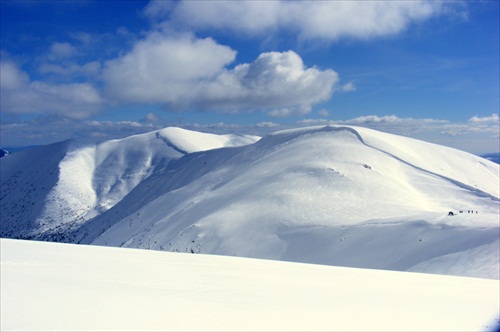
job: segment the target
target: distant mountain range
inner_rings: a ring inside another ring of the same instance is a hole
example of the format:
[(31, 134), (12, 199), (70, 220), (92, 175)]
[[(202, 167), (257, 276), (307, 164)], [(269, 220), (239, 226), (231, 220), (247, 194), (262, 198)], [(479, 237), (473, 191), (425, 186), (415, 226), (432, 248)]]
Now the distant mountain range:
[(21, 151), (27, 150), (39, 147), (41, 146), (36, 145), (38, 146), (30, 146), (14, 147), (10, 147), (0, 148), (0, 158), (7, 155)]
[(255, 136), (206, 134), (172, 127), (149, 133), (92, 145), (68, 141), (19, 152), (1, 159), (1, 236), (6, 237), (197, 253), (219, 254), (344, 266), (499, 278), (499, 164), (462, 151), (417, 140), (358, 127), (344, 126), (326, 126), (294, 129), (274, 133), (261, 138)]
[[(0, 149), (0, 158), (6, 155), (16, 152), (34, 148), (40, 146), (27, 146), (25, 147), (19, 147), (15, 148), (9, 147), (4, 149)], [(500, 164), (500, 152), (495, 152), (497, 153), (488, 153), (480, 155), (479, 156), (483, 158), (487, 159), (495, 163)]]
[(500, 164), (500, 152), (496, 153), (490, 153), (482, 155), (480, 156), (491, 161), (495, 163)]

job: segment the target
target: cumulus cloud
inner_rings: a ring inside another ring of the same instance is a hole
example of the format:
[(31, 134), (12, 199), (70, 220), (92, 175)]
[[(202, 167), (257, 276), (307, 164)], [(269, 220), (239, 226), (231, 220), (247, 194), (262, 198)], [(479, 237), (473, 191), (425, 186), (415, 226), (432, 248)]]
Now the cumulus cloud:
[(281, 20), (285, 22), (282, 25), (296, 27), (299, 31), (300, 38), (312, 39), (317, 38), (329, 40), (337, 40), (342, 37), (365, 39), (396, 34), (402, 32), (411, 24), (428, 18), (439, 13), (442, 5), (438, 2), (424, 1), (370, 1), (366, 2), (350, 1), (319, 1), (315, 2), (283, 2), (283, 11), (281, 11)]
[[(133, 103), (142, 104), (163, 104), (167, 110), (195, 110), (234, 113), (260, 111), (274, 117), (285, 117), (310, 113), (314, 104), (328, 100), (334, 91), (338, 91), (338, 74), (330, 69), (321, 70), (315, 67), (306, 67), (298, 54), (292, 51), (262, 53), (253, 62), (240, 64), (230, 67), (236, 58), (236, 51), (227, 46), (221, 45), (211, 38), (197, 38), (193, 34), (153, 31), (135, 43), (128, 53), (108, 61), (103, 66), (97, 61), (80, 64), (74, 61), (75, 49), (68, 43), (54, 43), (38, 69), (41, 74), (49, 74), (52, 81), (31, 81), (30, 77), (12, 62), (2, 62), (2, 110), (7, 113), (55, 114), (72, 118), (84, 118), (98, 111), (104, 103), (119, 104)], [(102, 76), (102, 91), (98, 91), (92, 83), (64, 83), (79, 78), (91, 79)], [(61, 59), (57, 62), (48, 59)]]
[(158, 32), (153, 32), (145, 39), (138, 42), (128, 54), (107, 62), (103, 74), (106, 85), (106, 92), (109, 97), (118, 101), (144, 103), (164, 103), (179, 104), (192, 97), (193, 82), (198, 82), (206, 80), (212, 81), (227, 64), (235, 60), (236, 52), (226, 46), (219, 45), (212, 38), (198, 39), (188, 34), (173, 36), (166, 36)]
[(354, 38), (365, 39), (396, 34), (406, 29), (409, 25), (450, 11), (445, 9), (456, 5), (452, 3), (425, 0), (415, 1), (284, 1), (221, 1), (217, 2), (203, 1), (182, 1), (176, 2), (153, 0), (145, 9), (144, 14), (157, 22), (162, 20), (168, 24), (196, 30), (216, 29), (223, 30), (237, 31), (249, 34), (267, 34), (271, 31), (276, 31), (283, 29), (296, 32), (300, 39), (320, 39), (333, 41), (342, 38)]
[(292, 114), (306, 114), (310, 112), (312, 104), (326, 100), (331, 97), (335, 85), (339, 79), (337, 73), (330, 69), (322, 70), (315, 68), (306, 68), (300, 56), (292, 51), (280, 53), (276, 52), (262, 53), (253, 63), (239, 65), (232, 72), (238, 79), (243, 89), (244, 97), (237, 102), (243, 102), (247, 107), (274, 108), (269, 113), (276, 112), (275, 116), (286, 116)]
[(338, 79), (337, 73), (330, 69), (306, 68), (300, 56), (293, 51), (263, 53), (252, 63), (239, 64), (232, 69), (226, 67), (235, 60), (236, 52), (228, 47), (218, 44), (210, 38), (199, 39), (190, 34), (172, 36), (154, 32), (145, 39), (137, 43), (128, 54), (108, 62), (103, 74), (106, 85), (106, 93), (109, 98), (118, 102), (161, 103), (172, 109), (184, 109), (192, 107), (201, 110), (213, 110), (226, 112), (257, 111), (264, 111), (273, 116), (287, 116), (310, 113), (311, 105), (330, 98)]
[(180, 26), (196, 30), (209, 28), (238, 30), (253, 34), (257, 34), (276, 26), (279, 11), (283, 5), (278, 1), (186, 1), (174, 2), (159, 0), (152, 0), (144, 10), (145, 15), (155, 21), (167, 21), (176, 27)]
[(273, 117), (285, 117), (295, 115), (301, 115), (309, 113), (313, 104), (329, 99), (339, 79), (337, 73), (330, 69), (322, 70), (315, 68), (306, 68), (300, 56), (291, 50), (286, 52), (272, 52), (262, 53), (253, 63), (240, 64), (232, 70), (226, 70), (214, 81), (206, 85), (201, 95), (197, 97), (199, 105), (206, 108), (236, 112), (241, 111), (263, 111)]
[(2, 112), (13, 114), (56, 114), (71, 118), (84, 118), (98, 111), (101, 104), (102, 100), (97, 90), (90, 83), (51, 84), (39, 81), (31, 81), (28, 75), (11, 62), (1, 62), (0, 66), (1, 76), (1, 106)]

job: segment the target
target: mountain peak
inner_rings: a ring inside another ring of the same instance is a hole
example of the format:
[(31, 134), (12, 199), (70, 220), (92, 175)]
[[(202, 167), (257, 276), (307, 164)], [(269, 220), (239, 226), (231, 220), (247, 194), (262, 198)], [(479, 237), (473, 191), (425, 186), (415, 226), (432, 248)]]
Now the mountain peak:
[(227, 147), (238, 146), (250, 144), (260, 139), (258, 136), (240, 135), (229, 134), (221, 135), (199, 132), (176, 127), (167, 127), (156, 132), (156, 137), (163, 140), (169, 146), (184, 154), (218, 148)]

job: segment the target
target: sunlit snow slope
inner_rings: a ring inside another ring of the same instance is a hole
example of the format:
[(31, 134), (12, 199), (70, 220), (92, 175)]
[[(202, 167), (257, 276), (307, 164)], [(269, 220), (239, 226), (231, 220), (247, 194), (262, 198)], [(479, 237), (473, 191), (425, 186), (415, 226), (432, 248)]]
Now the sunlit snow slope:
[(355, 269), (230, 257), (168, 253), (163, 252), (2, 239), (1, 244), (1, 278), (2, 282), (0, 327), (1, 331), (178, 331), (182, 330), (217, 331), (230, 330), (301, 331), (493, 331), (499, 326), (499, 282), (493, 280), (362, 269)]
[[(88, 191), (97, 193), (94, 199), (88, 194), (88, 209), (82, 222), (74, 221), (75, 212), (56, 219), (55, 223), (78, 223), (75, 227), (51, 233), (33, 233), (35, 238), (81, 243), (197, 253), (229, 255), (355, 267), (417, 271), (500, 279), (499, 250), (499, 166), (487, 160), (461, 151), (412, 139), (358, 127), (328, 126), (305, 128), (274, 133), (246, 146), (247, 141), (219, 140), (211, 146), (241, 145), (233, 147), (194, 152), (193, 144), (209, 143), (210, 139), (201, 139), (198, 133), (169, 128), (146, 136), (168, 151), (169, 155), (158, 155), (157, 150), (142, 159), (142, 166), (136, 171), (131, 171), (133, 148), (143, 144), (132, 137), (130, 146), (120, 144), (123, 168), (110, 165), (93, 175)], [(101, 159), (88, 157), (79, 149), (79, 162), (73, 157), (75, 174), (92, 174), (79, 169), (86, 167), (85, 157), (100, 166), (112, 154), (103, 148), (116, 143), (103, 143)], [(131, 180), (114, 195), (112, 189), (121, 185), (124, 177)], [(12, 208), (11, 203), (5, 204), (2, 197), (2, 207)], [(115, 179), (115, 168), (122, 170)], [(71, 196), (60, 194), (67, 202)], [(54, 205), (54, 214), (62, 211)], [(4, 236), (21, 237), (10, 234), (3, 232)]]

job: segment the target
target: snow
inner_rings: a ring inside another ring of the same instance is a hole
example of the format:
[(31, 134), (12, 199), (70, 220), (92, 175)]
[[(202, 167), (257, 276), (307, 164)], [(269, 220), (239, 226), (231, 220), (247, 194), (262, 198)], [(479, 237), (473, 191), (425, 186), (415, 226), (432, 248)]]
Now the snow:
[(2, 331), (17, 331), (52, 330), (59, 331), (92, 330), (140, 331), (169, 330), (313, 330), (456, 331), (491, 331), (498, 326), (500, 305), (498, 280), (445, 276), (415, 273), (346, 268), (222, 256), (181, 254), (144, 250), (1, 239), (1, 279), (2, 283), (0, 327)]
[(493, 279), (500, 279), (500, 240), (471, 249), (460, 252), (440, 256), (418, 264), (408, 269), (407, 271), (452, 275), (458, 275), (474, 277), (485, 277)]
[(174, 146), (180, 151), (187, 153), (209, 150), (217, 148), (238, 146), (250, 144), (258, 141), (261, 137), (249, 135), (237, 135), (233, 134), (221, 135), (217, 135), (193, 131), (175, 127), (167, 127), (157, 132), (157, 136), (172, 146)]
[[(172, 127), (160, 130), (116, 140), (112, 140), (93, 145), (83, 144), (77, 141), (67, 141), (17, 153), (1, 160), (0, 164), (1, 176), (2, 236), (26, 238), (37, 237), (59, 240), (64, 232), (77, 228), (88, 220), (109, 209), (131, 192), (136, 186), (155, 172), (161, 171), (172, 161), (180, 158), (187, 153), (229, 146), (254, 143), (259, 137), (242, 135), (221, 135), (202, 133)], [(174, 137), (180, 143), (191, 141), (190, 145), (184, 144), (179, 147), (166, 139)]]
[(19, 156), (13, 155), (0, 160), (2, 174), (1, 199), (2, 216), (1, 235), (7, 237), (204, 254), (224, 255), (360, 268), (437, 273), (495, 279), (500, 279), (499, 255), (500, 167), (490, 161), (461, 151), (400, 136), (387, 134), (360, 127), (327, 126), (306, 128), (277, 132), (262, 138), (234, 135), (216, 135), (169, 128), (120, 140), (109, 141), (93, 146), (79, 146), (75, 143), (54, 145)]
[(95, 155), (95, 147), (87, 147), (67, 152), (64, 158), (59, 164), (59, 179), (57, 183), (47, 195), (44, 208), (38, 218), (41, 231), (49, 231), (55, 228), (60, 227), (73, 221), (80, 222), (84, 221), (89, 208), (95, 206), (97, 198), (92, 184)]
[[(209, 151), (184, 157), (164, 176), (152, 177), (140, 185), (114, 209), (97, 217), (79, 231), (88, 234), (79, 242), (92, 244), (249, 257), (331, 265), (404, 271), (411, 268), (432, 273), (434, 268), (438, 271), (459, 275), (499, 279), (500, 271), (498, 266), (499, 206), (490, 179), (498, 185), (498, 166), (475, 156), (456, 151), (454, 163), (474, 167), (474, 177), (464, 174), (468, 168), (440, 169), (440, 165), (449, 164), (454, 150), (400, 137), (349, 127), (322, 127), (275, 133), (254, 144), (230, 150)], [(451, 254), (466, 257), (480, 247), (484, 247), (482, 260), (475, 260), (474, 271), (462, 267), (463, 260), (449, 258)], [(426, 262), (439, 258), (449, 261), (447, 270)], [(418, 149), (431, 160), (425, 163), (414, 156)], [(105, 223), (109, 225), (98, 237), (92, 230)], [(480, 213), (458, 213), (472, 208)], [(483, 163), (482, 168), (476, 169), (477, 163)], [(451, 209), (456, 215), (446, 216)], [(391, 153), (382, 150), (383, 144)], [(395, 157), (396, 149), (402, 151)]]
[(446, 147), (357, 127), (328, 126), (303, 128), (277, 132), (263, 138), (239, 135), (217, 135), (170, 128), (93, 145), (67, 141), (14, 154), (0, 160), (1, 237), (77, 243), (81, 245), (1, 239), (1, 330), (403, 330), (491, 331), (498, 326), (500, 265), (500, 166), (480, 157)]

